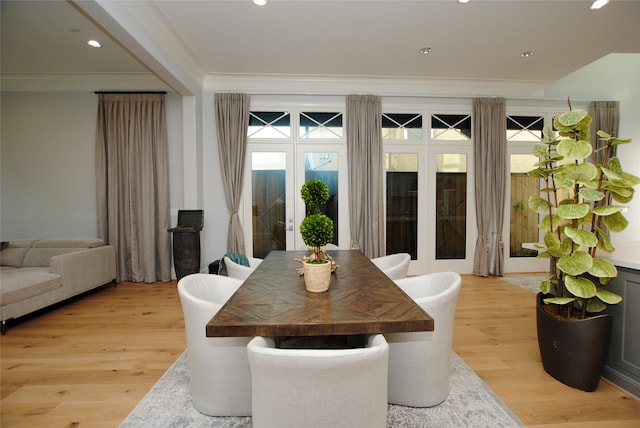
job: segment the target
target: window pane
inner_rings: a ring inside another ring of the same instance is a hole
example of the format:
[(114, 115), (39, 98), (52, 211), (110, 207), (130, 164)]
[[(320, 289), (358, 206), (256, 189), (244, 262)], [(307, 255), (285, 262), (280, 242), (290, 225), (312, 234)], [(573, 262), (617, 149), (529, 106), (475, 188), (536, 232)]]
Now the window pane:
[(282, 152), (253, 152), (252, 157), (252, 214), (253, 236), (253, 257), (263, 258), (272, 250), (286, 250), (285, 195), (285, 177), (286, 171), (285, 167), (286, 155)]
[(539, 141), (543, 138), (542, 133), (544, 125), (543, 117), (539, 116), (507, 116), (507, 141)]
[(392, 140), (421, 140), (423, 135), (422, 124), (422, 114), (383, 113), (382, 118), (382, 135), (383, 139)]
[(338, 233), (339, 229), (338, 220), (338, 153), (305, 153), (305, 180), (316, 179), (323, 181), (329, 188), (330, 199), (325, 206), (320, 211), (333, 220), (334, 228), (334, 235), (332, 243), (337, 245), (339, 241)]
[(412, 260), (416, 260), (417, 256), (418, 180), (418, 153), (389, 153), (385, 154), (386, 168), (386, 254), (403, 253), (409, 253)]
[(290, 112), (250, 112), (248, 132), (248, 138), (288, 139), (291, 135)]
[(437, 140), (455, 140), (460, 141), (469, 140), (471, 137), (471, 115), (441, 114), (431, 116), (431, 138)]
[(300, 126), (299, 133), (299, 137), (303, 139), (339, 139), (343, 137), (342, 113), (312, 112), (301, 112), (299, 116)]
[(529, 154), (514, 154), (510, 155), (511, 181), (510, 210), (510, 257), (537, 257), (537, 252), (532, 250), (522, 248), (522, 243), (529, 243), (538, 241), (537, 215), (532, 211), (528, 209), (528, 202), (529, 196), (538, 194), (540, 183), (538, 178), (528, 176), (527, 171), (534, 169), (538, 158)]
[(449, 259), (464, 259), (466, 255), (466, 237), (467, 163), (466, 154), (436, 154), (436, 161), (437, 166), (436, 179), (436, 259), (440, 260)]

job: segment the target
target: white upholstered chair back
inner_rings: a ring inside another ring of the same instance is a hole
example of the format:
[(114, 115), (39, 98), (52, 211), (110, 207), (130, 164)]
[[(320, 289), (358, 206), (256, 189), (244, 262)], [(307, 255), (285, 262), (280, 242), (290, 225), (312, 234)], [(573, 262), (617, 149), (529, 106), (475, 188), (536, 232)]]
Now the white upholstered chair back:
[(229, 257), (225, 256), (224, 261), (228, 276), (234, 278), (242, 280), (246, 280), (255, 269), (262, 261), (262, 259), (250, 257), (247, 258), (249, 262), (249, 266), (245, 266), (232, 261)]
[(398, 253), (370, 259), (377, 267), (391, 279), (393, 280), (405, 278), (407, 274), (411, 257), (409, 253)]
[(206, 324), (217, 312), (242, 283), (240, 280), (224, 276), (205, 274), (194, 274), (183, 277), (178, 283), (178, 289), (184, 315), (187, 343), (191, 398), (195, 408), (206, 415), (215, 416), (251, 416), (251, 388), (250, 371), (247, 358), (246, 347), (251, 338), (240, 338), (232, 337), (210, 338), (206, 337)]
[(389, 345), (389, 403), (417, 407), (429, 407), (439, 404), (446, 399), (450, 389), (449, 381), (451, 366), (451, 354), (456, 302), (461, 286), (461, 276), (453, 272), (439, 272), (397, 280), (396, 284), (418, 303), (434, 320), (435, 327), (433, 332), (394, 333), (385, 335)]
[(348, 349), (277, 349), (272, 338), (255, 337), (247, 346), (252, 379), (253, 403), (253, 428), (300, 428), (381, 427), (386, 427), (387, 413), (387, 377), (388, 345), (382, 335), (370, 336), (367, 347)]

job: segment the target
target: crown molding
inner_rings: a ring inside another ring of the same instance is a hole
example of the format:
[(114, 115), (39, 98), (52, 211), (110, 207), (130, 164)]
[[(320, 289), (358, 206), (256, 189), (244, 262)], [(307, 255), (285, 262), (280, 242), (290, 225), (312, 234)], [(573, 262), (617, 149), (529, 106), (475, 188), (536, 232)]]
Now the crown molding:
[(79, 92), (124, 90), (163, 91), (171, 91), (170, 87), (151, 74), (120, 74), (116, 75), (106, 74), (41, 74), (3, 73), (0, 80), (0, 88), (2, 92)]
[(205, 79), (204, 90), (229, 92), (238, 91), (254, 94), (315, 95), (337, 95), (371, 93), (383, 96), (440, 97), (465, 97), (498, 96), (509, 98), (543, 98), (545, 89), (550, 82), (513, 82), (507, 81), (416, 78), (391, 78), (335, 76), (289, 75), (239, 75), (209, 74)]

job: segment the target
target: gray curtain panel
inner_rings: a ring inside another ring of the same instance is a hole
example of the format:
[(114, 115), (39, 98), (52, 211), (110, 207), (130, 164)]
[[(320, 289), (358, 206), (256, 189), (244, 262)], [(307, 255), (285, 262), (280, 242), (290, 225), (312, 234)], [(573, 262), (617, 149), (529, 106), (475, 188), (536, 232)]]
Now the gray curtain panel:
[(244, 235), (242, 226), (238, 215), (239, 203), (242, 192), (246, 151), (246, 144), (249, 120), (250, 97), (246, 94), (226, 93), (215, 93), (215, 108), (220, 164), (226, 200), (230, 213), (227, 238), (227, 252), (245, 254)]
[(385, 255), (384, 216), (382, 181), (383, 175), (381, 123), (382, 117), (381, 98), (373, 95), (348, 95), (347, 100), (347, 143), (349, 174), (350, 229), (351, 248), (359, 249), (370, 258)]
[(96, 133), (96, 169), (98, 224), (98, 236), (117, 250), (117, 281), (150, 282), (171, 281), (171, 265), (169, 195), (169, 177), (165, 103), (163, 94), (100, 94)]
[[(619, 122), (620, 110), (618, 101), (594, 101), (590, 103), (589, 112), (592, 118), (592, 122), (590, 130), (590, 139), (594, 152), (591, 157), (592, 163), (601, 163), (604, 155), (602, 151), (595, 151), (604, 146), (600, 141), (596, 133), (599, 129), (612, 135), (618, 136), (619, 128)], [(614, 147), (611, 156), (616, 156), (616, 147)]]
[(507, 162), (506, 141), (506, 104), (504, 98), (478, 98), (473, 100), (473, 128), (474, 150), (476, 214), (478, 234), (475, 250), (473, 271), (474, 275), (486, 277), (490, 274), (500, 276), (504, 275), (504, 246), (502, 233), (504, 212)]

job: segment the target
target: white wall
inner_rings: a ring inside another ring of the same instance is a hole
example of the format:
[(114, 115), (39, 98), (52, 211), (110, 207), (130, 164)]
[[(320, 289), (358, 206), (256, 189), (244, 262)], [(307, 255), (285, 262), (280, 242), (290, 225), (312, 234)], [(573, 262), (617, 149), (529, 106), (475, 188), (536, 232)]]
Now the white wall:
[[(555, 98), (571, 98), (596, 101), (615, 100), (620, 101), (620, 108), (621, 112), (619, 136), (623, 138), (633, 138), (632, 144), (619, 146), (618, 155), (621, 160), (623, 168), (628, 172), (640, 177), (640, 77), (640, 54), (611, 54), (569, 75), (550, 86), (545, 92), (545, 96)], [(635, 198), (628, 204), (629, 208), (625, 215), (630, 223), (627, 229), (621, 233), (612, 235), (613, 243), (627, 241), (640, 241), (640, 186), (636, 186)]]
[(96, 96), (89, 93), (32, 93), (2, 92), (1, 190), (0, 233), (3, 239), (39, 237), (96, 237), (95, 147), (95, 129), (97, 106)]
[[(98, 101), (97, 95), (85, 90), (81, 92), (1, 92), (1, 155), (0, 188), (0, 235), (2, 239), (58, 237), (96, 237), (95, 132)], [(172, 213), (182, 206), (183, 195), (182, 180), (183, 173), (182, 156), (181, 100), (179, 96), (169, 94), (167, 101), (171, 203)]]

